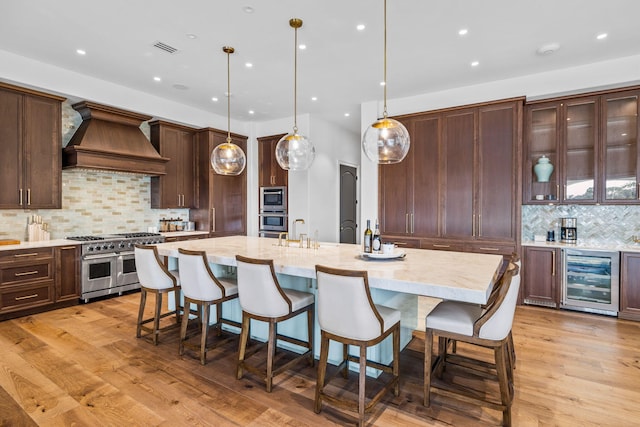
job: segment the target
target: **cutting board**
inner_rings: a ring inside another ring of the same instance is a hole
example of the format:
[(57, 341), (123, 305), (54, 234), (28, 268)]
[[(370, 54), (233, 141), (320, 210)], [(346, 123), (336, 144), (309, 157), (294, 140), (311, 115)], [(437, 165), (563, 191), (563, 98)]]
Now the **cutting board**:
[(0, 239), (0, 245), (9, 245), (20, 244), (20, 242), (19, 240), (11, 239)]

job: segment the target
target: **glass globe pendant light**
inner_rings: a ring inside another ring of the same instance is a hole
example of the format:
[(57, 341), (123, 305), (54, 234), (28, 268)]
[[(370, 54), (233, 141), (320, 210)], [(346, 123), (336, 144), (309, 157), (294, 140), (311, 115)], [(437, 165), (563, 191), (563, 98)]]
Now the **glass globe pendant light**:
[(244, 171), (246, 163), (246, 156), (242, 149), (237, 145), (232, 142), (230, 130), (230, 100), (231, 96), (230, 87), (230, 54), (234, 53), (234, 48), (224, 46), (223, 50), (227, 55), (227, 87), (228, 129), (226, 142), (220, 144), (213, 149), (211, 156), (211, 165), (216, 173), (222, 175), (235, 176), (239, 175)]
[(303, 20), (296, 18), (291, 18), (289, 24), (295, 31), (294, 54), (294, 123), (293, 132), (286, 135), (278, 141), (275, 151), (276, 159), (281, 168), (286, 170), (297, 171), (307, 170), (311, 165), (315, 157), (315, 149), (313, 145), (306, 136), (298, 134), (297, 121), (297, 29), (303, 25)]
[(364, 134), (362, 144), (363, 149), (366, 155), (370, 160), (379, 164), (391, 164), (401, 162), (406, 156), (410, 147), (410, 139), (409, 134), (405, 126), (397, 120), (388, 117), (387, 110), (387, 2), (384, 0), (384, 98), (383, 117), (379, 119), (368, 127)]

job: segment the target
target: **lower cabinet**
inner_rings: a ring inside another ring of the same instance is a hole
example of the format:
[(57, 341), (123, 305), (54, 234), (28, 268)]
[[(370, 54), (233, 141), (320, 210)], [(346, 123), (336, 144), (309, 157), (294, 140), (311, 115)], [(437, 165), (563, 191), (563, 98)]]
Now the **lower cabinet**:
[(80, 296), (80, 246), (76, 245), (70, 245), (72, 246), (56, 247), (55, 250), (56, 270), (55, 289), (55, 301), (58, 302), (72, 300), (77, 300)]
[(620, 288), (620, 304), (618, 318), (640, 321), (640, 253), (626, 252), (621, 253)]
[(528, 304), (557, 308), (559, 306), (560, 294), (560, 250), (556, 248), (530, 247), (523, 247), (522, 266), (522, 289), (523, 303)]

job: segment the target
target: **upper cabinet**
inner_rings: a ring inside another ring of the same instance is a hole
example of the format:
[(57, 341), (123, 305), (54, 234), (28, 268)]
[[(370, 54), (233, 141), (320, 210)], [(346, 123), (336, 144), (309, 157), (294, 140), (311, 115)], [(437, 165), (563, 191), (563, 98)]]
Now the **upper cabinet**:
[[(525, 116), (525, 135), (523, 194), (523, 204), (545, 203), (598, 204), (638, 203), (638, 121), (637, 116), (640, 91), (633, 90), (570, 98), (527, 105)], [(553, 166), (551, 174), (540, 171), (551, 167), (539, 163), (547, 163)]]
[(196, 206), (195, 193), (195, 150), (194, 137), (195, 129), (161, 121), (155, 121), (150, 123), (151, 142), (160, 155), (170, 159), (166, 164), (166, 175), (151, 177), (151, 208), (191, 208)]
[(61, 207), (61, 103), (64, 98), (0, 83), (0, 142), (2, 146), (2, 156), (0, 156), (0, 181), (4, 185), (0, 195), (0, 208), (9, 209), (32, 209), (39, 208), (48, 209)]
[[(196, 222), (197, 230), (209, 232), (211, 237), (218, 237), (230, 235), (246, 235), (247, 225), (246, 217), (247, 181), (247, 169), (237, 176), (226, 176), (217, 174), (212, 168), (210, 158), (215, 147), (226, 142), (227, 133), (219, 130), (207, 128), (200, 130), (195, 134), (197, 190), (198, 208), (190, 210), (190, 220)], [(237, 145), (246, 153), (247, 149), (247, 137), (231, 133), (232, 142)]]
[(278, 142), (285, 134), (279, 134), (281, 135), (276, 135), (257, 138), (259, 151), (259, 187), (280, 186), (288, 186), (288, 171), (281, 168), (277, 162), (275, 154), (275, 149)]
[(389, 239), (420, 238), (420, 247), (426, 248), (505, 253), (509, 254), (515, 250), (519, 234), (519, 203), (522, 100), (518, 99), (439, 111), (415, 114), (399, 118), (408, 129), (412, 144), (408, 155), (401, 163), (379, 166), (379, 213), (382, 234)]

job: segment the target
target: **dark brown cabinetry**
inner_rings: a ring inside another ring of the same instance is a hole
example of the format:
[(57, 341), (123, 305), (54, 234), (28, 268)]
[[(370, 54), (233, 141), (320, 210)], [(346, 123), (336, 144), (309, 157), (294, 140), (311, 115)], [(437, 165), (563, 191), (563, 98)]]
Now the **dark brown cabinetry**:
[(12, 209), (61, 208), (61, 104), (63, 98), (0, 83), (0, 140), (2, 144), (2, 156), (0, 156), (0, 181), (3, 187), (0, 193), (0, 208)]
[[(639, 195), (638, 190), (639, 175), (638, 168), (638, 114), (640, 90), (626, 90), (559, 99), (527, 105), (525, 112), (525, 135), (523, 191), (523, 204), (548, 203), (595, 204), (599, 203), (614, 204), (637, 203)], [(541, 156), (546, 156), (555, 167), (548, 181), (540, 182), (533, 170)]]
[(411, 147), (408, 157), (399, 164), (379, 166), (379, 213), (382, 233), (386, 239), (394, 240), (409, 236), (421, 239), (421, 248), (509, 254), (515, 251), (519, 237), (520, 211), (519, 207), (522, 100), (518, 99), (436, 112), (423, 113), (399, 118), (406, 125), (411, 137)]
[(274, 135), (257, 138), (258, 142), (259, 156), (259, 187), (278, 186), (288, 186), (288, 171), (281, 168), (277, 162), (275, 154), (275, 149), (278, 142), (285, 134), (278, 135)]
[(150, 122), (151, 143), (161, 156), (171, 159), (166, 163), (166, 175), (151, 177), (151, 208), (191, 208), (196, 206), (195, 193), (195, 150), (194, 137), (195, 129), (161, 121)]
[(640, 253), (626, 252), (621, 253), (621, 272), (620, 295), (620, 308), (618, 316), (620, 318), (640, 321)]
[(72, 300), (77, 301), (80, 297), (80, 246), (76, 245), (70, 245), (72, 246), (55, 247), (55, 301), (59, 302)]
[[(207, 128), (199, 130), (195, 136), (197, 167), (197, 188), (198, 208), (190, 210), (190, 220), (196, 222), (197, 231), (209, 231), (212, 238), (230, 235), (246, 235), (247, 226), (246, 215), (247, 184), (246, 169), (238, 176), (229, 176), (219, 175), (214, 172), (210, 162), (211, 154), (215, 147), (227, 141), (227, 133), (219, 130)], [(232, 141), (246, 153), (247, 143), (247, 137), (231, 133)]]
[(557, 308), (559, 304), (560, 276), (560, 250), (556, 248), (532, 247), (523, 247), (522, 268), (522, 294), (524, 303), (529, 304)]

